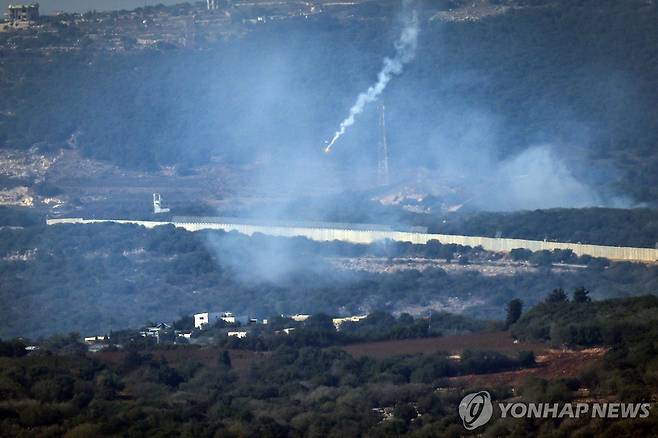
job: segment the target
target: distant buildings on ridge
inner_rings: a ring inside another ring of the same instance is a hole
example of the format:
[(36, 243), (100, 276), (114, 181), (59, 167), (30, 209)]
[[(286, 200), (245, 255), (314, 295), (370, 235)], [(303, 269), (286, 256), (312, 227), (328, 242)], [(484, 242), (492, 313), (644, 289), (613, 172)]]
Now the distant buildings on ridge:
[(6, 15), (9, 21), (15, 22), (16, 21), (37, 21), (39, 18), (39, 3), (33, 3), (31, 4), (12, 4), (8, 5)]
[[(189, 325), (187, 329), (183, 328), (177, 323), (169, 323), (161, 322), (156, 324), (152, 323), (148, 326), (134, 332), (130, 340), (142, 338), (149, 339), (154, 339), (156, 344), (167, 343), (189, 343), (196, 333), (216, 327), (218, 323), (222, 322), (220, 334), (224, 332), (226, 336), (240, 339), (247, 338), (254, 330), (256, 326), (268, 325), (270, 321), (266, 319), (250, 318), (246, 320), (246, 326), (241, 326), (240, 321), (232, 312), (213, 312), (208, 311), (193, 314), (189, 318), (193, 318), (193, 328)], [(105, 335), (85, 336), (83, 340), (90, 352), (98, 352), (116, 343), (112, 336)], [(368, 317), (364, 314), (337, 318), (332, 318), (332, 322), (336, 331), (340, 331), (342, 324), (346, 322), (358, 322)], [(308, 320), (313, 315), (307, 314), (294, 314), (292, 315), (281, 315), (282, 319), (298, 323)], [(285, 327), (267, 331), (275, 335), (289, 335), (296, 330), (296, 327)]]

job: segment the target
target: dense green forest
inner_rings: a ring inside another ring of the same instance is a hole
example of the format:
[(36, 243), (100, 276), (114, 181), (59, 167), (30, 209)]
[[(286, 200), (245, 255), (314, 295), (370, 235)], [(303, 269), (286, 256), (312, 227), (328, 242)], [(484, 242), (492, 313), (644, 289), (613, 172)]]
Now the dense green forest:
[[(264, 361), (255, 364), (246, 372), (236, 372), (232, 367), (230, 356), (219, 351), (215, 360), (204, 364), (191, 360), (175, 367), (147, 352), (131, 352), (114, 366), (92, 357), (51, 355), (1, 359), (1, 392), (6, 401), (1, 422), (4, 432), (18, 434), (28, 429), (45, 433), (61, 434), (68, 431), (71, 436), (87, 436), (159, 434), (185, 436), (254, 436), (283, 437), (293, 435), (322, 436), (356, 436), (368, 431), (375, 436), (394, 436), (416, 429), (425, 428), (427, 433), (438, 432), (448, 427), (454, 435), (459, 429), (455, 406), (459, 403), (458, 391), (447, 396), (433, 393), (433, 383), (440, 377), (471, 372), (484, 365), (490, 372), (515, 368), (519, 363), (498, 354), (467, 353), (463, 365), (451, 363), (442, 352), (378, 361), (366, 358), (356, 359), (340, 349), (280, 348)], [(393, 405), (397, 419), (391, 424), (382, 421), (375, 408)], [(418, 409), (425, 415), (422, 422), (412, 422)]]
[[(458, 437), (468, 435), (462, 425), (457, 408), (462, 397), (473, 390), (487, 389), (497, 401), (508, 400), (557, 403), (583, 401), (583, 390), (588, 401), (648, 402), (656, 389), (656, 311), (658, 303), (655, 297), (589, 302), (576, 293), (577, 302), (557, 301), (555, 292), (542, 304), (530, 310), (511, 329), (520, 336), (529, 336), (535, 324), (581, 323), (579, 314), (584, 309), (602, 330), (634, 318), (640, 308), (646, 317), (621, 337), (605, 339), (593, 344), (607, 349), (603, 357), (591, 363), (576, 377), (543, 379), (528, 376), (513, 387), (503, 383), (474, 387), (453, 384), (449, 377), (477, 374), (486, 378), (489, 374), (535, 367), (532, 353), (523, 353), (517, 358), (494, 351), (463, 349), (459, 362), (449, 358), (447, 352), (435, 351), (377, 359), (354, 356), (339, 347), (281, 346), (267, 353), (187, 346), (167, 347), (126, 345), (126, 349), (90, 354), (74, 335), (54, 336), (40, 343), (41, 349), (28, 353), (20, 341), (0, 341), (0, 391), (3, 401), (0, 411), (0, 426), (6, 435), (64, 435), (70, 437), (131, 435), (311, 437), (343, 436), (435, 436)], [(640, 419), (502, 419), (495, 416), (489, 424), (473, 432), (481, 436), (592, 436), (611, 437), (652, 435), (657, 426), (654, 412), (648, 418)]]
[[(0, 337), (36, 336), (73, 331), (96, 334), (119, 328), (140, 326), (147, 321), (169, 321), (201, 311), (228, 310), (240, 315), (265, 318), (277, 314), (311, 313), (324, 312), (331, 315), (367, 313), (377, 310), (404, 311), (408, 307), (441, 309), (456, 298), (467, 314), (485, 319), (501, 318), (508, 300), (521, 297), (529, 306), (538, 301), (549, 291), (557, 287), (568, 289), (587, 285), (595, 299), (654, 293), (658, 284), (657, 267), (630, 263), (614, 263), (589, 257), (577, 257), (569, 251), (529, 253), (525, 251), (513, 252), (511, 263), (524, 264), (527, 259), (534, 270), (507, 275), (488, 276), (471, 270), (449, 273), (440, 267), (382, 273), (338, 269), (331, 263), (334, 257), (424, 257), (451, 261), (466, 267), (472, 262), (501, 259), (501, 254), (489, 254), (479, 249), (442, 245), (438, 242), (422, 245), (388, 242), (366, 245), (357, 245), (340, 242), (319, 243), (300, 238), (277, 238), (260, 235), (249, 236), (220, 232), (189, 232), (169, 226), (148, 230), (139, 226), (109, 224), (44, 226), (21, 229), (0, 229), (0, 301), (10, 304), (0, 307)], [(584, 267), (566, 271), (551, 268), (552, 263), (579, 263)]]
[[(391, 44), (391, 20), (339, 20), (322, 15), (318, 18), (268, 23), (240, 38), (210, 44), (201, 51), (177, 50), (150, 50), (120, 54), (86, 51), (42, 56), (3, 48), (0, 125), (0, 146), (22, 148), (63, 146), (72, 133), (79, 131), (78, 145), (86, 155), (124, 165), (150, 168), (165, 163), (202, 163), (212, 154), (243, 163), (265, 152), (277, 157), (315, 155), (358, 93), (369, 84)], [(450, 167), (445, 160), (475, 163), (480, 156), (509, 157), (533, 145), (550, 144), (578, 178), (601, 189), (607, 196), (623, 194), (637, 201), (655, 202), (658, 197), (657, 113), (658, 63), (657, 4), (643, 1), (562, 0), (519, 2), (524, 7), (478, 21), (452, 22), (428, 21), (423, 25), (416, 59), (386, 92), (392, 159), (400, 169), (406, 164)], [(375, 112), (369, 111), (342, 141), (349, 152), (336, 158), (350, 163), (372, 161), (373, 150), (356, 146), (376, 143)], [(0, 33), (5, 44), (13, 37)], [(39, 34), (29, 42), (39, 45)], [(75, 37), (75, 28), (65, 31)]]
[(602, 366), (589, 368), (582, 376), (582, 383), (603, 389), (607, 388), (617, 392), (623, 399), (630, 400), (649, 399), (656, 389), (655, 373), (658, 362), (656, 319), (658, 315), (658, 299), (654, 296), (648, 296), (600, 301), (569, 299), (557, 290), (548, 296), (545, 302), (539, 304), (523, 315), (519, 321), (512, 326), (512, 332), (521, 338), (545, 340), (557, 346), (594, 346), (607, 345), (612, 347), (606, 354)]
[(550, 341), (557, 345), (571, 345), (590, 346), (604, 344), (613, 344), (628, 340), (638, 341), (656, 339), (655, 328), (658, 312), (658, 299), (654, 296), (642, 296), (644, 297), (599, 301), (583, 300), (579, 302), (563, 298), (550, 300), (541, 303), (525, 314), (514, 326), (514, 333), (522, 337)]

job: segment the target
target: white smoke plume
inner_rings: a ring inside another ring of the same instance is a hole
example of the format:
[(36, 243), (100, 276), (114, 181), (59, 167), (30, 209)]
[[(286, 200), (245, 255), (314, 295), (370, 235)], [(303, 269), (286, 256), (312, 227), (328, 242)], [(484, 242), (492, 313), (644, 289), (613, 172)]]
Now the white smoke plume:
[(341, 123), (338, 130), (334, 135), (332, 139), (326, 147), (325, 152), (330, 152), (334, 144), (345, 132), (347, 128), (354, 124), (356, 116), (362, 112), (367, 104), (376, 100), (384, 90), (394, 75), (398, 75), (402, 73), (404, 65), (411, 61), (415, 57), (419, 30), (419, 24), (416, 10), (409, 11), (411, 0), (403, 0), (403, 29), (399, 38), (395, 43), (395, 56), (392, 58), (386, 57), (383, 62), (383, 66), (378, 74), (376, 83), (368, 88), (366, 92), (359, 94), (354, 105), (349, 109), (349, 114)]

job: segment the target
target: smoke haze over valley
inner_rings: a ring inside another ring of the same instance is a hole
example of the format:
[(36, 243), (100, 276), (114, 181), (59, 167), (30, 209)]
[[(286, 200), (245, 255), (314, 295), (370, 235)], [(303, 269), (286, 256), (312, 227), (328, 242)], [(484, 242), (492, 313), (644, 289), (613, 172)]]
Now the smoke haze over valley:
[[(594, 40), (617, 38), (600, 25), (585, 35), (579, 33), (579, 23), (590, 19), (586, 4), (571, 7), (566, 19), (533, 7), (473, 22), (438, 21), (425, 4), (416, 6), (421, 28), (416, 57), (376, 100), (386, 104), (391, 181), (394, 186), (418, 185), (417, 170), (422, 167), (431, 184), (417, 189), (427, 195), (458, 194), (457, 203), (478, 209), (497, 210), (595, 206), (631, 206), (654, 201), (653, 176), (631, 165), (634, 154), (649, 147), (655, 135), (633, 136), (631, 128), (646, 129), (650, 121), (652, 93), (644, 93), (656, 79), (650, 71), (639, 70), (622, 61), (642, 52), (655, 53), (655, 47), (644, 47), (630, 41), (645, 30), (629, 30), (628, 45), (604, 50), (590, 44)], [(340, 148), (326, 157), (321, 150), (357, 94), (371, 85), (401, 30), (399, 5), (385, 3), (368, 25), (319, 16), (300, 21), (266, 23), (240, 37), (200, 44), (198, 50), (148, 50), (129, 55), (93, 54), (55, 55), (48, 75), (30, 75), (22, 86), (7, 91), (6, 111), (12, 111), (12, 102), (21, 102), (14, 115), (0, 122), (4, 130), (17, 123), (23, 128), (2, 134), (5, 147), (26, 148), (42, 137), (56, 147), (78, 131), (77, 143), (83, 154), (125, 166), (152, 169), (159, 165), (200, 166), (216, 156), (230, 163), (262, 165), (262, 185), (292, 187), (303, 181), (335, 191), (363, 190), (335, 171), (356, 174), (365, 182), (377, 167), (379, 105), (369, 105), (340, 140)], [(601, 18), (616, 20), (612, 10), (601, 9)], [(8, 78), (15, 74), (16, 64), (8, 66)], [(652, 166), (653, 157), (642, 166)]]
[(629, 437), (653, 436), (658, 427), (658, 8), (656, 0), (210, 0), (192, 3), (143, 0), (43, 0), (40, 6), (0, 2), (7, 18), (0, 22), (0, 436), (81, 437), (129, 436), (262, 437)]

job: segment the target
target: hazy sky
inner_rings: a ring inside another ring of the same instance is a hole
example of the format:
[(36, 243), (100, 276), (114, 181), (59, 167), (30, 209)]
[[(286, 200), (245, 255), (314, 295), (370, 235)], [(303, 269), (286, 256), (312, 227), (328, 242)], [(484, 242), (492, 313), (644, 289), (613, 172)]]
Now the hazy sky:
[[(132, 9), (146, 5), (151, 5), (164, 4), (168, 5), (186, 2), (183, 0), (37, 0), (41, 7), (40, 10), (43, 13), (49, 13), (55, 11), (78, 12), (84, 12), (90, 10), (96, 10), (100, 11), (126, 9)], [(0, 4), (4, 13), (8, 4), (27, 4), (35, 2), (30, 0), (0, 0)]]

